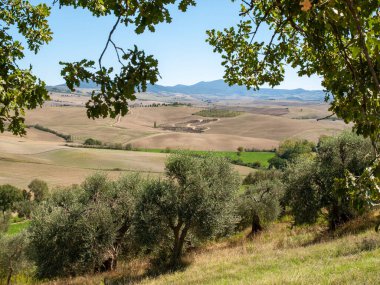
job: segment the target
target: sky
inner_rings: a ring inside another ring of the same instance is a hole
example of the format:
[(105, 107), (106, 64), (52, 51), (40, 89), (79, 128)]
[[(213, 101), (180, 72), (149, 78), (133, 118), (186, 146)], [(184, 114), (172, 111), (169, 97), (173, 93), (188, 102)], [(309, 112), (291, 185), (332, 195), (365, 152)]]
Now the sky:
[[(119, 25), (113, 37), (117, 45), (126, 49), (131, 48), (135, 44), (141, 49), (145, 50), (147, 54), (152, 54), (158, 60), (161, 77), (157, 84), (171, 86), (178, 84), (190, 85), (202, 81), (209, 81), (223, 78), (223, 70), (220, 55), (213, 53), (212, 47), (206, 41), (206, 29), (221, 29), (236, 25), (239, 20), (239, 11), (240, 5), (239, 1), (233, 2), (229, 0), (199, 0), (196, 7), (190, 7), (186, 13), (179, 12), (174, 6), (170, 8), (173, 20), (171, 24), (162, 23), (157, 26), (155, 34), (148, 31), (141, 35), (136, 35), (131, 27)], [(34, 73), (49, 85), (62, 84), (64, 81), (60, 75), (60, 68), (59, 61), (73, 62), (85, 58), (97, 61), (103, 49), (110, 31), (116, 20), (114, 16), (96, 18), (87, 11), (68, 7), (59, 8), (55, 5), (52, 9), (49, 19), (49, 23), (53, 32), (53, 40), (47, 45), (43, 46), (37, 55), (26, 51), (26, 58), (20, 63), (24, 66), (32, 65)], [(277, 88), (292, 89), (301, 88), (311, 90), (322, 89), (319, 77), (298, 77), (294, 69), (287, 67), (285, 81)], [(104, 65), (118, 67), (118, 61), (111, 47), (104, 58)], [(268, 31), (262, 29), (258, 36), (264, 39), (269, 35)]]

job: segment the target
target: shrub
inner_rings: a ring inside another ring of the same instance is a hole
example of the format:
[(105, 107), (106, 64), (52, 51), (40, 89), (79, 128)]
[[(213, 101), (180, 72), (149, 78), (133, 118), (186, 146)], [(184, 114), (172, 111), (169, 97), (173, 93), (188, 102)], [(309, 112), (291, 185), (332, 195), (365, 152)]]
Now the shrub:
[(116, 268), (118, 257), (126, 234), (130, 229), (134, 212), (135, 200), (141, 186), (141, 180), (138, 175), (126, 176), (114, 182), (110, 181), (105, 175), (97, 174), (86, 179), (82, 186), (75, 186), (55, 192), (49, 200), (41, 204), (34, 210), (30, 227), (30, 239), (31, 257), (36, 262), (38, 276), (44, 278), (60, 276), (73, 276), (81, 274), (112, 269)]
[(265, 180), (280, 180), (282, 177), (282, 172), (278, 170), (272, 169), (268, 170), (264, 170), (252, 172), (247, 175), (244, 179), (243, 181), (243, 185), (252, 185)]
[(86, 145), (94, 146), (98, 146), (102, 145), (102, 142), (99, 140), (98, 140), (91, 138), (87, 138), (84, 142), (83, 144)]
[(281, 143), (277, 151), (275, 156), (269, 160), (269, 168), (284, 169), (287, 163), (296, 160), (300, 156), (307, 156), (311, 154), (315, 149), (315, 144), (306, 140), (296, 139), (289, 139)]

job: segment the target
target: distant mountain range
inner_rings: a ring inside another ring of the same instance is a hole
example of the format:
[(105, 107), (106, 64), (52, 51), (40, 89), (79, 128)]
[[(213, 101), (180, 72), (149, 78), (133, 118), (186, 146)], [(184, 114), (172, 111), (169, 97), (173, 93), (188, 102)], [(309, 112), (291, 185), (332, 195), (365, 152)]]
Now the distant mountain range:
[[(263, 88), (257, 91), (248, 90), (244, 87), (235, 85), (233, 86), (229, 86), (222, 80), (214, 80), (216, 81), (204, 82), (200, 82), (193, 85), (177, 85), (173, 86), (151, 85), (148, 86), (147, 92), (152, 93), (164, 94), (168, 95), (173, 94), (181, 94), (190, 95), (194, 97), (206, 99), (208, 98), (213, 99), (222, 97), (226, 100), (228, 96), (240, 97), (253, 96), (254, 98), (266, 100), (280, 100), (315, 101), (323, 101), (325, 97), (325, 93), (321, 90), (314, 90), (294, 89), (290, 90), (286, 89), (279, 89)], [(54, 86), (50, 86), (49, 90), (53, 91), (64, 90), (68, 90), (65, 84)], [(89, 83), (83, 82), (80, 88), (93, 89), (98, 87), (92, 82)]]

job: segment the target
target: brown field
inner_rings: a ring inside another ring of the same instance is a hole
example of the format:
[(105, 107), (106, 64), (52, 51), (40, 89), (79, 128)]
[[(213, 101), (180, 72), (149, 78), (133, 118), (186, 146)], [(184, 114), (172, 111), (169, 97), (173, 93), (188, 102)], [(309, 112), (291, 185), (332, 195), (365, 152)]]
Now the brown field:
[[(200, 103), (194, 107), (181, 106), (143, 107), (154, 102), (154, 96), (149, 94), (135, 102), (139, 107), (131, 108), (129, 114), (123, 118), (88, 120), (83, 105), (87, 97), (53, 94), (52, 100), (42, 108), (27, 112), (26, 121), (28, 125), (38, 124), (64, 134), (72, 135), (75, 143), (81, 143), (88, 138), (98, 139), (105, 143), (131, 143), (133, 147), (146, 148), (208, 150), (227, 150), (234, 151), (238, 147), (262, 149), (273, 149), (283, 140), (290, 137), (306, 138), (316, 142), (321, 134), (334, 134), (348, 127), (341, 121), (307, 119), (328, 116), (327, 105), (295, 102), (247, 101), (224, 101), (210, 106)], [(113, 176), (117, 176), (126, 171), (142, 172), (146, 175), (162, 175), (166, 154), (92, 149), (79, 149), (67, 147), (64, 140), (50, 133), (30, 128), (26, 137), (16, 137), (6, 133), (0, 135), (0, 183), (11, 183), (24, 188), (33, 178), (45, 179), (52, 185), (64, 185), (81, 182), (85, 176), (97, 170), (104, 171)], [(219, 118), (211, 120), (193, 114), (205, 107), (210, 108), (226, 108), (244, 111), (242, 115), (231, 118)], [(237, 167), (241, 175), (246, 175), (251, 169), (243, 167)], [(200, 128), (201, 132), (189, 132), (194, 128)], [(157, 102), (168, 97), (158, 97)]]

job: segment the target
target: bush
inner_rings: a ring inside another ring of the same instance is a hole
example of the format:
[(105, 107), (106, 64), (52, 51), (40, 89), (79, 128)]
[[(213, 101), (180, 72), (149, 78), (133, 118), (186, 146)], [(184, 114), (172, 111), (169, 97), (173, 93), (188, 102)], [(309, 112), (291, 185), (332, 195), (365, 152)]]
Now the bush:
[[(173, 267), (179, 266), (186, 238), (191, 243), (198, 239), (204, 239), (226, 234), (234, 227), (233, 198), (239, 187), (239, 178), (226, 159), (209, 156), (201, 158), (186, 154), (178, 154), (169, 156), (166, 166), (167, 181), (154, 181), (148, 184), (138, 204), (136, 227), (137, 233), (142, 244), (161, 253), (162, 256), (170, 256), (169, 265)], [(162, 250), (171, 253), (162, 255)]]
[(32, 220), (30, 224), (30, 240), (31, 256), (36, 264), (38, 277), (47, 278), (62, 276), (73, 276), (81, 274), (114, 269), (117, 264), (117, 259), (122, 247), (125, 236), (130, 229), (134, 213), (135, 201), (142, 183), (138, 175), (126, 176), (114, 182), (109, 180), (105, 175), (97, 174), (90, 177), (80, 186), (75, 186), (55, 192), (49, 200), (41, 204), (33, 211)]
[(252, 185), (265, 180), (280, 180), (282, 177), (282, 172), (278, 170), (272, 169), (268, 170), (264, 170), (252, 172), (247, 175), (244, 179), (243, 181), (243, 185)]
[(92, 138), (89, 138), (85, 140), (83, 144), (86, 145), (94, 146), (98, 146), (102, 145), (102, 142), (100, 140), (96, 140)]
[(296, 160), (300, 156), (307, 156), (311, 154), (316, 148), (315, 144), (306, 140), (296, 139), (289, 139), (281, 143), (277, 151), (275, 156), (269, 160), (269, 168), (284, 169), (289, 161), (290, 162)]
[(260, 166), (262, 166), (260, 161), (255, 161), (251, 163), (250, 164), (251, 169), (252, 168), (256, 168), (257, 169), (262, 167)]

